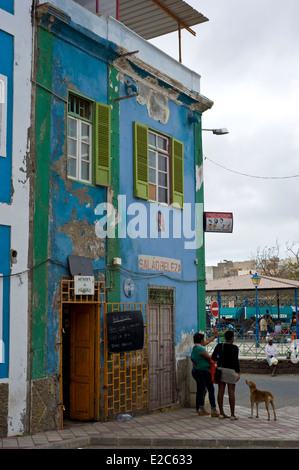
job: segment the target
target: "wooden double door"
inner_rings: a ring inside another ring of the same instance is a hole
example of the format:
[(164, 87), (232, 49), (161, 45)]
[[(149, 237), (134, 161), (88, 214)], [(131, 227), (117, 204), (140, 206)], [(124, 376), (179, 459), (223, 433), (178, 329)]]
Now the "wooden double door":
[(174, 337), (174, 312), (173, 305), (168, 305), (158, 304), (149, 306), (148, 325), (149, 368), (149, 403), (150, 409), (160, 408), (164, 406), (173, 404), (175, 400), (175, 360)]

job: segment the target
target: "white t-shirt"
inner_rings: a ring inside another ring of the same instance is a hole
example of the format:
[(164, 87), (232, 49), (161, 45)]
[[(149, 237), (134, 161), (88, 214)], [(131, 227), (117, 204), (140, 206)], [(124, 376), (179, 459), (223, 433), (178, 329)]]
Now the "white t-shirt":
[(274, 356), (276, 357), (278, 353), (277, 346), (274, 344), (271, 345), (267, 344), (265, 349), (267, 356)]

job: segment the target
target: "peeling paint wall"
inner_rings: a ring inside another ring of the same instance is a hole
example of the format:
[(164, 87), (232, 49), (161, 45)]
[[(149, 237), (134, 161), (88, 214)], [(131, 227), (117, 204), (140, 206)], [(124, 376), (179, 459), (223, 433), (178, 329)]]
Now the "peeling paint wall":
[[(171, 82), (163, 83), (161, 72), (158, 79), (154, 75), (156, 70), (143, 63), (126, 58), (117, 59), (112, 65), (118, 70), (115, 83), (109, 82), (109, 71), (105, 61), (98, 60), (86, 51), (82, 54), (82, 48), (71, 47), (61, 34), (61, 38), (54, 38), (53, 47), (53, 72), (52, 83), (53, 91), (66, 100), (68, 90), (74, 90), (92, 99), (107, 103), (111, 92), (121, 97), (126, 97), (126, 84), (132, 82), (138, 87), (138, 96), (118, 102), (119, 127), (113, 131), (113, 135), (117, 135), (119, 140), (119, 153), (111, 158), (115, 167), (112, 174), (117, 180), (112, 189), (88, 186), (68, 180), (65, 175), (66, 161), (66, 140), (65, 136), (66, 108), (65, 102), (52, 97), (52, 136), (50, 172), (51, 182), (49, 222), (51, 259), (67, 264), (67, 254), (77, 254), (92, 257), (103, 270), (111, 260), (110, 253), (117, 240), (109, 240), (105, 243), (95, 236), (94, 228), (96, 221), (94, 211), (97, 204), (111, 201), (116, 209), (118, 195), (126, 195), (128, 206), (136, 201), (133, 195), (134, 186), (133, 173), (133, 121), (145, 123), (158, 132), (174, 137), (184, 143), (184, 161), (185, 201), (191, 204), (195, 204), (195, 166), (194, 127), (187, 124), (191, 106), (190, 95), (184, 96)], [(136, 288), (132, 302), (147, 302), (147, 285), (176, 286), (176, 342), (188, 327), (192, 330), (197, 329), (197, 267), (195, 263), (197, 256), (196, 251), (184, 249), (185, 238), (167, 240), (145, 239), (128, 237), (123, 239), (119, 248), (113, 253), (116, 257), (118, 251), (122, 261), (122, 267), (133, 273), (138, 272), (138, 254), (148, 253), (158, 256), (175, 257), (182, 262), (182, 271), (180, 275), (174, 274), (170, 280), (163, 272), (160, 278), (152, 279), (152, 273), (145, 273), (143, 281), (136, 279)], [(123, 301), (127, 300), (122, 289), (125, 274), (120, 273), (120, 297)], [(152, 203), (144, 202), (148, 215)], [(48, 273), (49, 283), (53, 282), (51, 276), (51, 267)], [(187, 310), (186, 306), (186, 298), (190, 299)], [(111, 105), (117, 105), (111, 98)], [(174, 229), (171, 224), (170, 233)]]
[[(175, 332), (174, 339), (177, 360), (189, 353), (194, 332), (199, 329), (199, 318), (205, 324), (204, 267), (204, 244), (187, 250), (184, 243), (190, 238), (184, 231), (184, 216), (189, 212), (174, 207), (138, 199), (134, 195), (133, 123), (138, 122), (161, 134), (178, 140), (184, 147), (184, 201), (194, 208), (196, 203), (203, 203), (203, 178), (198, 154), (202, 153), (201, 144), (195, 136), (202, 129), (189, 124), (188, 116), (192, 110), (205, 110), (208, 102), (174, 78), (167, 76), (168, 59), (161, 53), (160, 71), (140, 58), (130, 57), (116, 58), (121, 49), (120, 45), (107, 40), (106, 24), (102, 18), (91, 18), (90, 12), (83, 10), (79, 23), (74, 22), (78, 15), (78, 6), (71, 1), (63, 0), (57, 7), (64, 8), (71, 19), (65, 25), (63, 14), (48, 16), (46, 4), (39, 12), (36, 137), (36, 156), (34, 234), (34, 263), (41, 263), (33, 281), (32, 372), (33, 396), (43, 387), (43, 403), (39, 404), (40, 414), (51, 412), (55, 414), (54, 427), (59, 412), (56, 376), (60, 370), (60, 314), (59, 284), (62, 276), (69, 276), (68, 255), (92, 257), (95, 276), (105, 276), (107, 284), (107, 301), (114, 302), (147, 303), (149, 286), (174, 289)], [(106, 187), (72, 180), (67, 177), (67, 101), (70, 90), (89, 100), (109, 105), (111, 110), (111, 187)], [(139, 224), (144, 224), (150, 229), (150, 211), (160, 212), (168, 223), (170, 238), (161, 233), (156, 237), (146, 236), (117, 238), (122, 215), (118, 209), (119, 196), (126, 196), (125, 211), (142, 202), (144, 211), (139, 214), (127, 213), (127, 223), (138, 215)], [(116, 212), (115, 237), (103, 240), (96, 235), (98, 221), (97, 206), (107, 201)], [(147, 255), (179, 260), (181, 271), (175, 272), (140, 270), (138, 255)], [(130, 298), (124, 289), (124, 282), (129, 276), (134, 280), (134, 292)], [(32, 409), (32, 420), (38, 428), (51, 420), (34, 414)], [(128, 97), (126, 83), (133, 83), (138, 89), (138, 96)], [(121, 268), (112, 270), (113, 257), (121, 258)], [(196, 221), (192, 211), (189, 230), (195, 234)], [(47, 392), (48, 380), (55, 387), (54, 394)], [(91, 19), (90, 31), (84, 29), (86, 17)], [(125, 41), (131, 33), (119, 26)], [(175, 216), (180, 216), (180, 223), (175, 227)], [(180, 237), (172, 235), (175, 229), (180, 231)]]

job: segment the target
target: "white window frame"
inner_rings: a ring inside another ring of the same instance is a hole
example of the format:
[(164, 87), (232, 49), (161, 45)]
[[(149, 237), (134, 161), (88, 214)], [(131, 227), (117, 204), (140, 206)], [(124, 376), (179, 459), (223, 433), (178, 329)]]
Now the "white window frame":
[[(67, 137), (68, 141), (71, 140), (76, 142), (76, 155), (70, 155), (69, 145), (67, 142), (67, 175), (68, 179), (85, 183), (92, 184), (92, 174), (93, 168), (92, 156), (93, 140), (92, 127), (93, 129), (92, 123), (90, 120), (82, 118), (76, 114), (69, 112), (67, 118), (68, 116), (67, 129)], [(76, 176), (69, 174), (69, 160), (75, 160), (76, 164)], [(86, 163), (89, 164), (88, 178), (86, 180), (82, 176), (82, 163)], [(69, 120), (75, 121), (76, 127), (76, 136), (74, 137), (70, 135), (70, 129)], [(88, 127), (89, 137), (88, 141), (84, 141), (82, 135), (82, 126), (84, 125)], [(85, 159), (82, 154), (82, 144), (88, 144), (88, 159)], [(92, 103), (89, 103), (85, 100), (90, 107), (90, 113), (91, 109)]]
[[(171, 159), (170, 150), (170, 145), (169, 138), (161, 134), (155, 132), (149, 129), (148, 133), (155, 136), (156, 141), (156, 145), (154, 147), (149, 141), (149, 152), (153, 152), (155, 155), (155, 161), (156, 165), (155, 168), (150, 166), (150, 161), (149, 164), (149, 171), (154, 169), (155, 173), (155, 183), (151, 182), (149, 177), (149, 185), (152, 184), (156, 186), (156, 199), (149, 199), (160, 204), (164, 204), (169, 205), (170, 203), (170, 157)], [(159, 165), (159, 155), (166, 157), (167, 161), (167, 171), (159, 170), (158, 163)], [(167, 191), (167, 201), (159, 201), (159, 188), (166, 189)], [(167, 178), (167, 187), (159, 185), (159, 173), (166, 174)], [(158, 137), (163, 139), (166, 143), (166, 150), (159, 147), (158, 144)]]

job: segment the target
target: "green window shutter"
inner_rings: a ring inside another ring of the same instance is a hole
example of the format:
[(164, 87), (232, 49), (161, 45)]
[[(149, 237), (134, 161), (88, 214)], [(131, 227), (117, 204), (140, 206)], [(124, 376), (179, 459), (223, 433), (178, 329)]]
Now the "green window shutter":
[(99, 103), (95, 103), (95, 182), (97, 185), (110, 186), (111, 182), (111, 111), (110, 106)]
[(171, 161), (172, 165), (172, 204), (177, 204), (182, 210), (184, 201), (184, 162), (183, 147), (183, 143), (173, 138), (172, 139), (172, 156)]
[(149, 177), (148, 138), (148, 127), (135, 122), (133, 123), (134, 149), (134, 196), (140, 198), (148, 200), (149, 195), (149, 183), (148, 185)]

